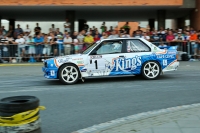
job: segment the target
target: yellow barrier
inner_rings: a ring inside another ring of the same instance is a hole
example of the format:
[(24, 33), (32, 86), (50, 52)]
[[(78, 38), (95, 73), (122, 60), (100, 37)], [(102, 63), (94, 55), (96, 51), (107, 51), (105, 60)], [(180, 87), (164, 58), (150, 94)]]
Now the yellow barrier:
[(10, 117), (0, 117), (0, 126), (18, 126), (30, 123), (36, 121), (38, 118), (39, 120), (39, 115), (37, 115), (40, 110), (44, 110), (47, 109), (43, 106), (39, 106), (39, 107), (33, 110), (28, 111), (17, 114)]

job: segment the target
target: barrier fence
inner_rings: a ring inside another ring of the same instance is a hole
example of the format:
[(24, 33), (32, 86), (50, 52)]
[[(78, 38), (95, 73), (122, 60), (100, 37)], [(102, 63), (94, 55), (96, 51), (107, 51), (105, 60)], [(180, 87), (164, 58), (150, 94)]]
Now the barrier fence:
[[(49, 45), (49, 44), (38, 45), (28, 44), (19, 45), (15, 44), (2, 44), (1, 42), (0, 47), (0, 59), (2, 59), (8, 61), (16, 58), (17, 62), (21, 62), (22, 60), (26, 62), (35, 62), (36, 58), (38, 60), (45, 59), (57, 56), (61, 56), (66, 55), (66, 51), (68, 50), (68, 54), (74, 54), (75, 52), (75, 47), (72, 43), (68, 48), (62, 44)], [(185, 41), (182, 41), (178, 42), (151, 42), (157, 46), (161, 46), (165, 45), (170, 46), (178, 46), (177, 49), (179, 51), (187, 52), (189, 56), (190, 54), (192, 57), (195, 53), (199, 54), (198, 48), (195, 49), (198, 51), (194, 51), (195, 47), (197, 46), (199, 47), (200, 45), (193, 42)]]

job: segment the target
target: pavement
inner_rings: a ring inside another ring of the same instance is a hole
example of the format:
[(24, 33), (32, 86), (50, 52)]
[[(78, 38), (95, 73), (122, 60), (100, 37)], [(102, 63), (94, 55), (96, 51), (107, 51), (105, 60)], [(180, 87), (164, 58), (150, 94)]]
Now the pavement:
[(134, 115), (118, 119), (90, 127), (73, 132), (74, 133), (200, 133), (200, 104), (194, 104), (190, 105), (187, 105), (174, 107), (155, 111), (151, 111)]
[[(167, 113), (171, 113), (170, 110), (182, 112), (176, 109), (182, 108), (185, 109), (185, 105), (189, 105), (187, 111), (196, 104), (200, 103), (200, 66), (200, 62), (181, 62), (178, 71), (165, 73), (166, 74), (160, 76), (159, 80), (145, 80), (139, 77), (130, 77), (91, 79), (87, 79), (84, 83), (80, 82), (74, 85), (63, 85), (57, 80), (49, 80), (44, 78), (41, 68), (43, 64), (41, 63), (37, 64), (33, 63), (9, 64), (4, 64), (0, 65), (0, 98), (19, 95), (32, 95), (38, 97), (40, 100), (40, 104), (46, 107), (46, 111), (41, 111), (40, 115), (42, 121), (41, 130), (33, 133), (67, 133), (84, 131), (80, 129), (93, 129), (92, 132), (102, 132), (107, 130), (110, 133), (112, 129), (115, 133), (121, 128), (119, 124), (122, 126), (127, 122), (134, 123), (143, 121), (139, 123), (130, 131), (141, 132), (150, 129), (155, 132), (150, 125), (154, 122), (147, 122), (145, 127), (142, 125), (145, 125), (144, 120), (150, 119), (148, 114), (155, 118), (161, 116), (161, 112)], [(160, 121), (163, 119), (159, 118), (158, 120), (161, 125), (168, 124)], [(192, 115), (185, 114), (184, 120), (187, 117), (192, 116)], [(129, 131), (129, 128), (125, 127), (128, 131), (121, 130), (125, 133)], [(168, 123), (171, 122), (170, 119), (166, 119)], [(100, 125), (101, 129), (95, 130)], [(160, 113), (155, 117), (155, 113)], [(162, 114), (165, 118), (167, 115)], [(172, 107), (176, 107), (173, 109), (169, 109)], [(200, 111), (192, 111), (196, 113)], [(176, 120), (181, 116), (177, 116)]]

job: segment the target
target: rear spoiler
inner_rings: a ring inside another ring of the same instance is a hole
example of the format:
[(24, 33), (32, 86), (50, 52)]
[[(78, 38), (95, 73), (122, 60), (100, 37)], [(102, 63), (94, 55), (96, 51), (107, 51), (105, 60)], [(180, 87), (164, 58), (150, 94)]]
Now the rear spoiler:
[(177, 50), (177, 46), (162, 46), (158, 48), (162, 49), (173, 50)]

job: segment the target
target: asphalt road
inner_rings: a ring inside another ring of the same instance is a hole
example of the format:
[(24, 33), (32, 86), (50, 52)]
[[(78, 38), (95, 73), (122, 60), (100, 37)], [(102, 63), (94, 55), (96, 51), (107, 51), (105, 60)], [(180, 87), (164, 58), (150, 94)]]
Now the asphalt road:
[(41, 70), (41, 66), (0, 66), (0, 98), (19, 95), (33, 95), (37, 97), (42, 101), (39, 103), (47, 108), (45, 111), (41, 111), (42, 127), (42, 133), (69, 133), (73, 131), (119, 118), (124, 117), (138, 113), (160, 109), (187, 104), (200, 103), (200, 62), (181, 62), (181, 65), (178, 71), (166, 73), (157, 80), (143, 80), (142, 78), (134, 77), (119, 78), (99, 79), (89, 79), (85, 81), (85, 83), (80, 82), (74, 85), (63, 85), (57, 80), (50, 80), (43, 78), (43, 74)]

